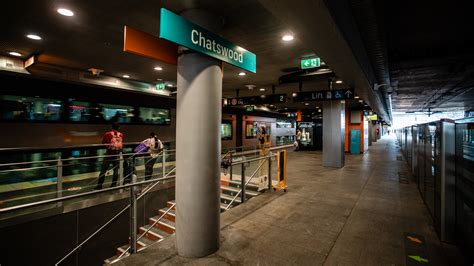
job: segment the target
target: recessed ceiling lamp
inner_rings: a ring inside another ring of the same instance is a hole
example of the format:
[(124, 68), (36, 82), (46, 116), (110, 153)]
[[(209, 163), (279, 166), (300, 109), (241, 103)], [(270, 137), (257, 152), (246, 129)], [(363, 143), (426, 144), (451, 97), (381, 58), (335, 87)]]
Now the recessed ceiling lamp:
[(341, 80), (336, 80), (335, 82), (336, 84), (340, 84), (344, 82)]
[(293, 94), (292, 92), (292, 97), (296, 97), (297, 95), (297, 93), (295, 91)]
[(10, 55), (18, 57), (22, 56), (22, 54), (18, 52), (13, 51), (8, 53), (10, 54)]
[(57, 8), (57, 12), (62, 15), (65, 16), (69, 17), (74, 16), (74, 12), (68, 9), (63, 8), (59, 8), (58, 10)]
[(292, 35), (284, 35), (282, 38), (282, 40), (288, 42), (293, 40), (294, 38), (294, 36)]
[(163, 68), (159, 66), (155, 66), (157, 67), (154, 67), (154, 70), (158, 71), (162, 71), (163, 69)]
[(354, 96), (354, 99), (359, 99), (359, 96)]
[(306, 106), (310, 105), (308, 104), (310, 103), (305, 103)]
[(360, 103), (363, 103), (363, 100), (359, 100)]
[(39, 40), (43, 39), (39, 36), (34, 34), (29, 34), (25, 36), (28, 38), (34, 40)]
[(170, 83), (165, 86), (169, 87), (173, 87), (173, 84)]
[(262, 91), (265, 91), (265, 88), (261, 88), (258, 90)]
[(131, 77), (128, 75), (124, 75), (121, 77), (126, 78), (127, 78), (127, 79)]
[(241, 72), (237, 75), (241, 76), (245, 76), (247, 74), (245, 72)]

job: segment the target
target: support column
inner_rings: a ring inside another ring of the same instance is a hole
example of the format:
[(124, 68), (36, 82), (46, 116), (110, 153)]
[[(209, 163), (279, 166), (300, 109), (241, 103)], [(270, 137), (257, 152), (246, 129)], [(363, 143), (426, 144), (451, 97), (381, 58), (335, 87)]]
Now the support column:
[(177, 96), (176, 161), (176, 246), (179, 255), (186, 257), (202, 257), (213, 253), (219, 249), (220, 217), (220, 167), (219, 157), (221, 149), (220, 136), (222, 88), (222, 72), (221, 63), (217, 60), (201, 54), (186, 50), (178, 59)]
[(345, 103), (342, 101), (327, 101), (323, 103), (323, 166), (340, 168), (344, 166), (345, 160), (344, 148), (345, 142)]

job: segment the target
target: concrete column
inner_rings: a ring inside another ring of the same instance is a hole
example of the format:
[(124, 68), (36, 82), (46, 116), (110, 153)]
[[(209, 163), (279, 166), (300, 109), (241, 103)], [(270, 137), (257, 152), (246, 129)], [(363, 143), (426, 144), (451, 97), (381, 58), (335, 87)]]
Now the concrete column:
[(344, 166), (345, 160), (344, 148), (345, 140), (345, 103), (341, 101), (327, 101), (323, 103), (323, 166), (340, 168)]
[(177, 96), (176, 161), (176, 246), (179, 255), (186, 257), (202, 257), (213, 253), (219, 249), (220, 217), (220, 162), (219, 158), (221, 149), (220, 136), (222, 88), (222, 74), (221, 62), (204, 55), (187, 50), (178, 58)]

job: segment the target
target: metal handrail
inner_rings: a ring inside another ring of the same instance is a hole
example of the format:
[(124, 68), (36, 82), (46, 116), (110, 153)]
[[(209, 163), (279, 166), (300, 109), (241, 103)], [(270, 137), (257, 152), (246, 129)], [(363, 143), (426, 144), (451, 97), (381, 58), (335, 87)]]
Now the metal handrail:
[[(124, 208), (122, 210), (109, 220), (97, 230), (73, 249), (72, 251), (67, 254), (54, 265), (57, 265), (63, 261), (68, 257), (75, 252), (94, 236), (96, 235), (103, 229), (118, 217), (129, 208), (131, 207), (131, 204), (129, 204)], [(172, 179), (168, 177), (173, 171), (170, 171), (166, 176), (158, 180), (147, 180), (158, 183), (163, 180)], [(145, 183), (152, 183), (150, 182), (140, 182), (136, 183), (127, 185), (122, 185), (122, 187), (120, 188), (127, 187), (136, 186)], [(140, 195), (142, 195), (146, 194), (149, 190), (147, 190)], [(103, 191), (99, 191), (97, 192), (101, 192)]]
[[(0, 153), (3, 152), (25, 151), (46, 150), (61, 150), (74, 149), (89, 148), (104, 147), (108, 144), (85, 144), (81, 145), (72, 146), (54, 147), (14, 147), (0, 148)], [(132, 145), (136, 145), (142, 142), (124, 142), (123, 145), (125, 146)], [(176, 141), (162, 141), (162, 143), (173, 143)]]
[(127, 184), (115, 187), (107, 188), (100, 190), (96, 190), (73, 195), (65, 196), (52, 199), (45, 200), (19, 205), (14, 206), (0, 209), (0, 213), (9, 212), (15, 210), (27, 208), (46, 204), (51, 203), (61, 202), (67, 200), (85, 196), (97, 194), (102, 193), (107, 191), (111, 191), (136, 186), (144, 184), (147, 184), (160, 181), (171, 180), (175, 178), (175, 176), (168, 177), (168, 174), (163, 178), (156, 179), (150, 180), (146, 180), (138, 182), (131, 184)]
[[(173, 203), (155, 222), (143, 233), (137, 238), (137, 242), (138, 241), (144, 236), (163, 218), (169, 213), (171, 209), (175, 207), (176, 203)], [(113, 263), (121, 259), (123, 255), (127, 253), (131, 248), (131, 246), (130, 244), (126, 250), (122, 252), (120, 256), (111, 262)], [(164, 240), (163, 238), (157, 241), (155, 242), (160, 242)]]
[[(254, 177), (257, 172), (263, 165), (266, 161), (266, 159), (272, 160), (271, 159), (271, 157), (275, 157), (277, 155), (270, 155), (262, 158), (248, 160), (248, 161), (236, 163), (237, 164), (247, 163), (248, 162), (258, 160), (262, 160), (262, 161), (258, 167), (255, 170), (250, 177), (247, 182), (245, 182), (244, 186), (247, 186)], [(232, 204), (240, 194), (243, 190), (243, 188), (241, 188), (224, 210), (228, 210)], [(241, 178), (245, 178), (244, 172), (243, 174), (241, 177)], [(271, 171), (271, 169), (268, 170)]]

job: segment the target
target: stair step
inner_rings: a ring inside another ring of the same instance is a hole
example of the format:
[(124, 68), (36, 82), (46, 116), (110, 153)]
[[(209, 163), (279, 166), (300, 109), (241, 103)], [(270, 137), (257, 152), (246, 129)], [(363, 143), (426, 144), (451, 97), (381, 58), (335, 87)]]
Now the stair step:
[[(229, 194), (233, 196), (234, 196), (238, 193), (239, 193), (241, 189), (239, 188), (228, 186), (222, 186), (221, 184), (221, 189), (223, 193)], [(261, 193), (251, 190), (246, 190), (246, 195), (252, 197), (258, 196)]]
[[(119, 256), (120, 255), (116, 255), (112, 257), (105, 260), (104, 259), (104, 264), (107, 265), (114, 264), (111, 262), (114, 262)], [(129, 256), (130, 255), (127, 251), (127, 254), (123, 255), (120, 259), (124, 258)]]
[[(117, 257), (121, 255), (128, 247), (128, 245), (123, 245), (125, 246), (122, 246), (116, 249), (116, 255)], [(126, 254), (121, 257), (123, 258), (124, 256), (128, 256), (129, 254), (129, 252), (126, 253)]]
[[(167, 201), (167, 208), (170, 208), (175, 202), (175, 200), (170, 200), (172, 201)], [(175, 209), (176, 205), (172, 208)]]
[[(167, 214), (164, 217), (164, 218), (174, 222), (176, 222), (176, 216), (175, 211), (176, 210), (173, 209), (169, 210)], [(169, 207), (167, 208), (160, 209), (158, 213), (160, 217), (167, 211)]]
[[(230, 203), (235, 196), (231, 196), (226, 194), (221, 194), (221, 203), (227, 204), (226, 205)], [(235, 205), (240, 204), (241, 202), (240, 194), (234, 201), (232, 204)]]
[[(175, 223), (166, 219), (162, 219), (157, 223), (155, 225), (155, 227), (169, 234), (171, 234), (175, 233)], [(151, 224), (155, 223), (158, 220), (159, 216), (154, 216), (156, 217), (149, 218), (149, 223)]]
[(153, 226), (153, 227), (150, 225), (146, 225), (141, 227), (140, 226), (139, 231), (140, 235), (147, 231), (151, 226), (151, 228), (146, 234), (144, 237), (146, 237), (150, 240), (155, 242), (163, 239), (170, 235), (169, 234)]
[[(228, 182), (230, 187), (234, 187), (239, 188), (241, 187), (241, 181), (239, 180), (229, 180)], [(248, 191), (252, 190), (253, 191), (258, 191), (258, 185), (253, 183), (249, 183), (248, 185), (247, 183), (246, 190)]]
[[(144, 236), (145, 237), (143, 237), (139, 240), (137, 242), (137, 249), (140, 250), (156, 242), (154, 241), (153, 241)], [(137, 237), (138, 239), (138, 236)]]

